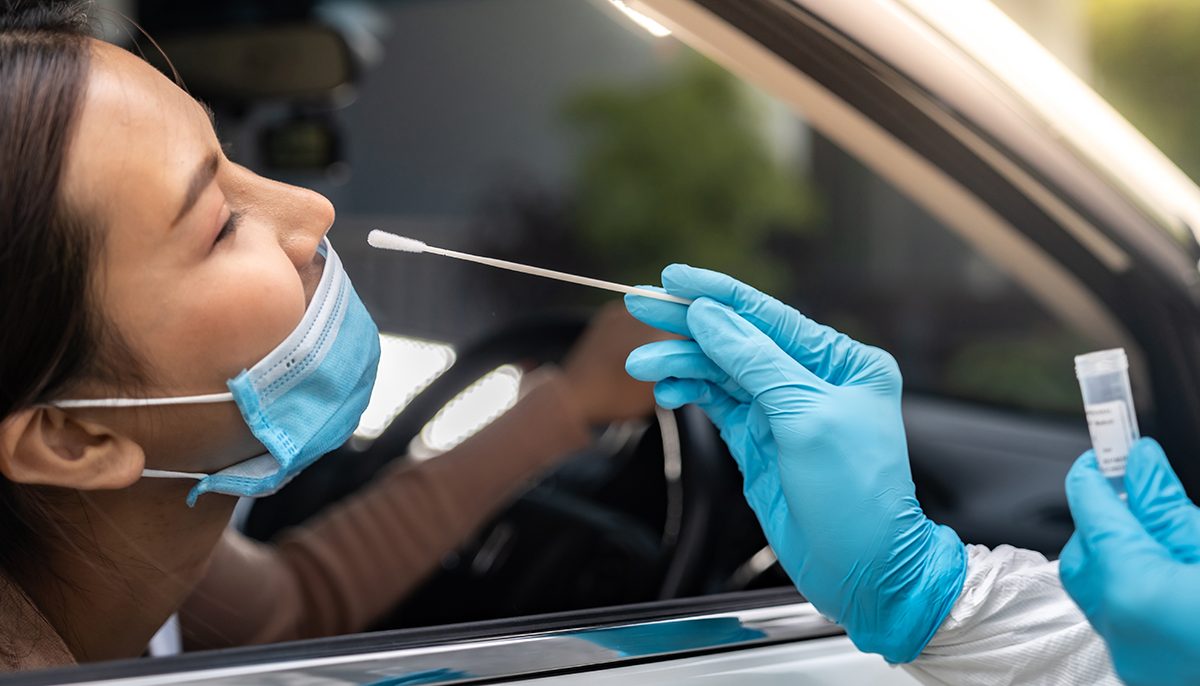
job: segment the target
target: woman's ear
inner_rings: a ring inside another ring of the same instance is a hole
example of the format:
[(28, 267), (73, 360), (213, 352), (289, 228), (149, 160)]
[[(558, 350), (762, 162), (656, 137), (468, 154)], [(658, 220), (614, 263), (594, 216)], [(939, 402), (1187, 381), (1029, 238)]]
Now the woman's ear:
[(144, 452), (139, 444), (101, 424), (76, 418), (58, 408), (42, 406), (20, 411), (0, 422), (0, 472), (11, 481), (18, 483), (56, 486), (78, 490), (120, 489), (131, 485), (139, 479), (144, 466)]

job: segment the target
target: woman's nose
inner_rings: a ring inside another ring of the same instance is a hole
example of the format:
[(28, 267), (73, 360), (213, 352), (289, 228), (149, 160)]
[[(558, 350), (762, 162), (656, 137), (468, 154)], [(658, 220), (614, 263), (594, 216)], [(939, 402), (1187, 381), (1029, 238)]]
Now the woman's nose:
[(278, 213), (280, 218), (278, 230), (280, 243), (298, 269), (311, 264), (315, 257), (317, 249), (334, 222), (335, 211), (331, 202), (321, 194), (307, 189), (288, 186)]

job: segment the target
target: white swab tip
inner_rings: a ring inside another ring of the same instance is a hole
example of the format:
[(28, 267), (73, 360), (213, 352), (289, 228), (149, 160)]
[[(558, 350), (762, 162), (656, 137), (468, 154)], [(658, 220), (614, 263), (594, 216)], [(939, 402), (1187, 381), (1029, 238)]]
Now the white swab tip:
[(427, 246), (424, 242), (380, 230), (373, 230), (368, 233), (367, 243), (374, 248), (419, 253), (424, 252)]

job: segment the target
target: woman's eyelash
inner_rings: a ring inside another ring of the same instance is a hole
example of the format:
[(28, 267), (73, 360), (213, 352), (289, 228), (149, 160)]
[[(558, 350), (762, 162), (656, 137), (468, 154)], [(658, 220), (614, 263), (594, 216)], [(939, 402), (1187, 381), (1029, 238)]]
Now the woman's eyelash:
[(236, 231), (241, 218), (241, 214), (236, 212), (231, 212), (229, 217), (218, 233), (214, 242), (218, 243)]

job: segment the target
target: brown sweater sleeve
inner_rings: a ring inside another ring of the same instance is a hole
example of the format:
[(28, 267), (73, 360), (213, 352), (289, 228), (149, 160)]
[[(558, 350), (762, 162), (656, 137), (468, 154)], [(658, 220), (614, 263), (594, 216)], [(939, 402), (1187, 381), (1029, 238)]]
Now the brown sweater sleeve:
[(306, 524), (283, 535), (276, 545), (258, 544), (231, 530), (215, 551), (207, 575), (180, 611), (185, 643), (188, 648), (212, 648), (359, 632), (397, 603), (436, 568), (442, 558), (455, 549), (550, 464), (587, 444), (588, 432), (559, 374), (551, 372), (507, 413), (451, 451), (420, 464), (399, 464), (386, 470), (365, 490), (334, 506)]

